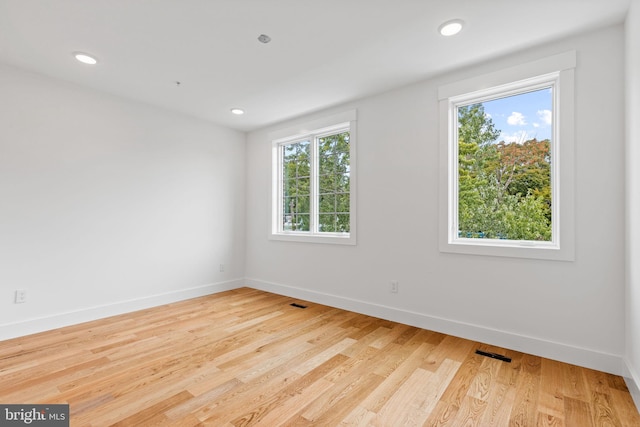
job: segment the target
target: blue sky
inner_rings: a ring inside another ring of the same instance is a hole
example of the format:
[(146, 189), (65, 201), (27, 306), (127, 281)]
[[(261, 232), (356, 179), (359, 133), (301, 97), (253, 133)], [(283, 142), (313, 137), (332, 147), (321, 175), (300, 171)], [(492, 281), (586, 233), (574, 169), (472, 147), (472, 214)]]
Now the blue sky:
[(523, 142), (535, 138), (539, 140), (551, 139), (552, 133), (551, 123), (552, 119), (552, 96), (549, 88), (489, 101), (483, 103), (485, 114), (490, 116), (496, 128), (502, 131), (498, 141), (513, 142)]

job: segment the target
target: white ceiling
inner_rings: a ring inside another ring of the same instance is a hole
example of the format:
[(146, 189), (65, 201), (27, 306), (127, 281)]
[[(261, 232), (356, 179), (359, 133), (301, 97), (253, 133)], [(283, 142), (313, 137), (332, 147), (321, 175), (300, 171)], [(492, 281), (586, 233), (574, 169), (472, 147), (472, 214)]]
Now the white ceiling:
[[(289, 118), (421, 80), (442, 72), (571, 34), (623, 21), (630, 0), (233, 0), (0, 0), (0, 62), (20, 67), (105, 92), (163, 107), (241, 130), (251, 130)], [(467, 24), (459, 35), (449, 38), (441, 37), (436, 29), (442, 22), (454, 18), (463, 19)], [(100, 60), (97, 66), (80, 65), (71, 55), (75, 50), (94, 54)], [(268, 45), (258, 42), (257, 37), (264, 33), (273, 39)], [(230, 114), (232, 106), (247, 110), (243, 117)]]

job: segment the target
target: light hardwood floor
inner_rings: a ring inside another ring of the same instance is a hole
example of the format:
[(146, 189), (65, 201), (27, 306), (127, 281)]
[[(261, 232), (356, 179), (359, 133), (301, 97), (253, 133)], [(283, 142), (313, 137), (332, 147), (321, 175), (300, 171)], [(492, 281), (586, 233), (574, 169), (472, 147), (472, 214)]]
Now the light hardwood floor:
[[(325, 426), (351, 425), (358, 426), (640, 426), (640, 417), (620, 377), (388, 321), (246, 288), (227, 292), (29, 336), (0, 343), (0, 403), (69, 403), (72, 426), (197, 426), (302, 425)], [(476, 349), (504, 354), (512, 358), (511, 364), (474, 354)], [(309, 306), (305, 309), (290, 306), (294, 301)]]

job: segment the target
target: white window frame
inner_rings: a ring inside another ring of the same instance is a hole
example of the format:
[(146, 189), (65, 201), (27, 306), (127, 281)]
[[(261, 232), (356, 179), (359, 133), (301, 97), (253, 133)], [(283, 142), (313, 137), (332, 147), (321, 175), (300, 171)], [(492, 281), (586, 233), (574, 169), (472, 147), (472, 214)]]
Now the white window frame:
[[(356, 245), (356, 142), (357, 138), (356, 119), (356, 111), (352, 110), (273, 132), (269, 136), (272, 142), (272, 178), (270, 198), (271, 214), (271, 220), (269, 226), (269, 239), (296, 242)], [(350, 193), (349, 197), (350, 209), (349, 215), (350, 225), (349, 233), (318, 232), (316, 226), (318, 222), (318, 212), (316, 200), (318, 196), (317, 170), (318, 164), (317, 139), (327, 135), (349, 131), (350, 169)], [(310, 206), (311, 224), (311, 231), (289, 231), (283, 230), (282, 223), (283, 208), (282, 199), (282, 187), (283, 183), (282, 168), (282, 146), (309, 139), (312, 147), (311, 164)]]
[[(576, 52), (573, 51), (444, 86), (439, 87), (440, 119), (440, 219), (439, 247), (441, 252), (465, 254), (570, 261), (575, 257), (574, 195), (574, 71), (576, 64)], [(458, 206), (458, 126), (457, 107), (509, 96), (553, 86), (553, 130), (551, 146), (552, 230), (551, 242), (470, 238), (458, 236), (457, 222)]]

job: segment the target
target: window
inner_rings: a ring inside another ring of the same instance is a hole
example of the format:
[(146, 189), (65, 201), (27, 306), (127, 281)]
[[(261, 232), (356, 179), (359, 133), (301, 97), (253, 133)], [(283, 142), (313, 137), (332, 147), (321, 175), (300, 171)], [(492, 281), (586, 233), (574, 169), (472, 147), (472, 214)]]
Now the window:
[(575, 52), (567, 54), (457, 84), (440, 88), (441, 122), (444, 155), (441, 159), (443, 183), (441, 194), (441, 228), (440, 249), (446, 252), (566, 260), (573, 258), (573, 68), (575, 64)]
[(272, 239), (311, 242), (355, 244), (355, 193), (354, 195), (355, 112), (341, 116), (354, 119), (275, 139), (272, 143), (272, 221), (270, 235)]

